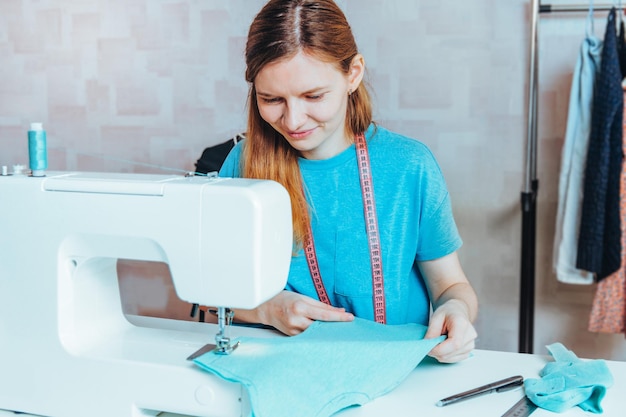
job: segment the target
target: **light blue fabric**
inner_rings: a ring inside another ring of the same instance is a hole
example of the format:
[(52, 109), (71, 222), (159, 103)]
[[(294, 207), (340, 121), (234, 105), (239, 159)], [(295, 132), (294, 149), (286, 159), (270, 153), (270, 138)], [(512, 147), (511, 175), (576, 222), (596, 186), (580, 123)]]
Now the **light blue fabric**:
[(349, 406), (364, 404), (392, 390), (408, 376), (432, 348), (444, 340), (445, 336), (423, 340), (427, 327), (417, 324), (390, 326), (356, 318), (353, 322), (315, 322), (304, 332), (294, 337), (260, 338), (241, 337), (239, 347), (229, 355), (219, 355), (209, 352), (195, 359), (194, 364), (229, 381), (241, 383), (249, 393), (253, 417), (292, 417), (296, 416), (325, 417)]
[(581, 360), (571, 351), (567, 349), (559, 342), (546, 347), (555, 360), (555, 362), (548, 363), (540, 373), (541, 379), (525, 379), (524, 384), (527, 397), (539, 407), (555, 412), (563, 412), (573, 407), (578, 406), (585, 411), (596, 413), (603, 413), (601, 402), (605, 395), (607, 389), (613, 385), (613, 378), (604, 360)]
[(591, 12), (588, 21), (587, 36), (582, 42), (572, 80), (566, 132), (562, 151), (559, 184), (559, 194), (554, 245), (554, 270), (559, 281), (572, 284), (592, 284), (594, 280), (593, 273), (576, 268), (578, 237), (581, 216), (585, 165), (591, 130), (591, 118), (595, 80), (600, 67), (603, 42), (592, 33), (593, 16)]
[[(456, 251), (462, 244), (453, 216), (450, 199), (443, 175), (433, 155), (425, 145), (418, 141), (373, 125), (366, 131), (380, 233), (388, 324), (429, 323), (430, 302), (424, 281), (416, 262), (436, 259)], [(342, 153), (326, 160), (309, 160), (301, 158), (299, 162), (311, 211), (313, 235), (322, 278), (332, 304), (343, 308), (359, 317), (374, 321), (371, 268), (355, 149), (354, 144)], [(318, 299), (305, 258), (301, 251), (292, 258), (287, 289)], [(219, 174), (224, 177), (240, 176), (239, 165), (241, 150), (246, 141), (242, 141), (230, 152)]]

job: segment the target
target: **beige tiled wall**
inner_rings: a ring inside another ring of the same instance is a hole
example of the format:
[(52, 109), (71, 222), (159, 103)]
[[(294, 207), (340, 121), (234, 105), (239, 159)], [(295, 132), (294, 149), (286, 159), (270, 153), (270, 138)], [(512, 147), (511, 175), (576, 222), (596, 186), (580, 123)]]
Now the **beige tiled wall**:
[[(27, 164), (26, 131), (31, 121), (42, 121), (48, 132), (50, 169), (61, 170), (98, 170), (132, 172), (164, 172), (162, 166), (181, 171), (191, 170), (204, 147), (226, 140), (244, 127), (247, 86), (243, 78), (243, 50), (247, 27), (264, 0), (195, 1), (183, 0), (1, 0), (0, 5), (0, 165)], [(376, 106), (376, 119), (386, 126), (424, 141), (433, 149), (444, 170), (453, 199), (454, 209), (465, 243), (460, 253), (465, 268), (480, 295), (479, 348), (517, 351), (520, 251), (520, 194), (523, 183), (526, 131), (526, 103), (529, 17), (528, 0), (439, 0), (339, 0), (349, 18), (367, 63)], [(560, 340), (581, 356), (626, 359), (626, 342), (623, 335), (598, 335), (585, 331), (594, 286), (578, 287), (556, 283), (551, 267), (557, 182), (571, 76), (578, 47), (584, 35), (584, 14), (541, 17), (540, 24), (540, 89), (538, 241), (535, 351), (545, 354), (544, 345)], [(152, 285), (143, 292), (152, 299), (140, 301), (153, 307), (159, 289)], [(597, 14), (596, 33), (603, 34), (606, 14)], [(131, 294), (143, 294), (135, 285), (127, 291)]]

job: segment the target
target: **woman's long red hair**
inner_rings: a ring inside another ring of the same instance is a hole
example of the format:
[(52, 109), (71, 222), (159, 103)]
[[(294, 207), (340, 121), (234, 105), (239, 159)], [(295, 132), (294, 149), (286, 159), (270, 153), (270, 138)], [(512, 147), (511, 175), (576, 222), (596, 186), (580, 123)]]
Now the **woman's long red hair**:
[[(256, 76), (265, 65), (290, 58), (301, 51), (325, 62), (331, 63), (347, 75), (352, 62), (358, 51), (351, 29), (341, 9), (331, 0), (270, 0), (257, 15), (251, 25), (246, 46), (246, 80), (251, 84), (248, 99), (248, 124), (242, 162), (242, 177), (275, 180), (287, 189), (291, 198), (295, 247), (301, 247), (307, 234), (310, 219), (308, 206), (304, 195), (298, 163), (299, 153), (260, 116), (254, 83)], [(371, 101), (365, 85), (361, 82), (359, 87), (349, 96), (345, 129), (347, 136), (353, 138), (357, 133), (364, 132), (372, 121)]]

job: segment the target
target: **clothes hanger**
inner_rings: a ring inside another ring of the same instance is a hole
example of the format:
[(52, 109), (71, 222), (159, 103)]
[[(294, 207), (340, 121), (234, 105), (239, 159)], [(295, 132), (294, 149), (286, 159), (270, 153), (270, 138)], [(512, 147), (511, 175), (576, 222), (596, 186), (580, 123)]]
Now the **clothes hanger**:
[(589, 0), (589, 11), (587, 21), (586, 30), (587, 34), (586, 32), (587, 37), (591, 37), (595, 34), (594, 21), (594, 0)]

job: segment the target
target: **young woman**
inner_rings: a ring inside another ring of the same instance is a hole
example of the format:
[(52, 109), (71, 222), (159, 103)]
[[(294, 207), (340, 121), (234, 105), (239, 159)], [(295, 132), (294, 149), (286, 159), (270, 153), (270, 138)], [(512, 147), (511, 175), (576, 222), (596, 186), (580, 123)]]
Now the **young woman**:
[(270, 0), (256, 16), (250, 28), (246, 49), (246, 78), (250, 85), (247, 138), (231, 151), (220, 172), (220, 176), (271, 179), (282, 184), (291, 193), (295, 247), (286, 290), (254, 310), (238, 311), (234, 315), (239, 320), (270, 325), (289, 335), (301, 333), (314, 321), (350, 321), (356, 316), (388, 324), (421, 323), (429, 326), (426, 338), (447, 334), (448, 338), (429, 354), (443, 362), (454, 362), (466, 358), (474, 347), (476, 333), (472, 325), (477, 313), (477, 298), (459, 263), (456, 251), (461, 245), (444, 178), (431, 152), (422, 143), (387, 130), (373, 123), (370, 98), (363, 80), (366, 66), (343, 12), (332, 0)]

